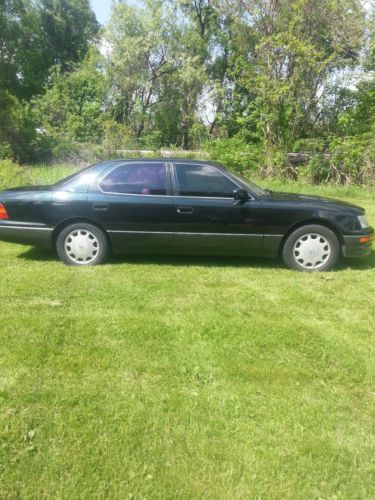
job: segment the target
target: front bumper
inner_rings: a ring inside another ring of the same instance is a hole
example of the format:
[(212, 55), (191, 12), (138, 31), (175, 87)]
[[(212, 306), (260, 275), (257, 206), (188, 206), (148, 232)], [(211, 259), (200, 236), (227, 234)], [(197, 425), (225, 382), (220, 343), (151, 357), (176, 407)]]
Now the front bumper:
[(0, 220), (0, 241), (36, 246), (47, 248), (51, 248), (51, 239), (53, 228), (47, 226), (42, 224), (22, 222), (4, 220)]
[(364, 257), (368, 256), (371, 252), (372, 248), (372, 242), (374, 239), (374, 230), (369, 227), (369, 231), (365, 233), (357, 235), (343, 236), (344, 239), (343, 254), (346, 257)]

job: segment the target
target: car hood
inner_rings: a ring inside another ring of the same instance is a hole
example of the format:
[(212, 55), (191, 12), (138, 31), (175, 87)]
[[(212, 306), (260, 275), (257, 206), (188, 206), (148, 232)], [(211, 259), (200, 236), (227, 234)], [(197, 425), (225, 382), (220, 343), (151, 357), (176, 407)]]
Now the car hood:
[(288, 201), (292, 202), (305, 203), (309, 205), (315, 205), (335, 207), (343, 209), (347, 209), (355, 211), (355, 212), (364, 213), (364, 209), (361, 207), (354, 204), (339, 200), (319, 196), (299, 194), (294, 193), (267, 191), (267, 197), (272, 200), (277, 201)]

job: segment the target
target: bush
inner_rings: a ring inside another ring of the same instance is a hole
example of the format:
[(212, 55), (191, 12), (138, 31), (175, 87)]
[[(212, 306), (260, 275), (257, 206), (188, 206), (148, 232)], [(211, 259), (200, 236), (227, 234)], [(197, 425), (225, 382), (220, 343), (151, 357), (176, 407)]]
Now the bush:
[(138, 147), (134, 135), (129, 127), (125, 125), (116, 122), (112, 120), (106, 120), (103, 122), (102, 131), (103, 129), (101, 147), (105, 156), (114, 156), (115, 152), (119, 150), (126, 149), (137, 149)]
[(371, 140), (366, 140), (366, 136), (353, 136), (355, 137), (336, 138), (330, 142), (330, 148), (331, 157), (330, 162), (330, 180), (334, 180), (338, 183), (356, 183), (360, 184), (366, 181), (370, 170), (374, 168), (374, 156), (369, 162), (368, 153), (371, 148)]
[(257, 171), (262, 163), (263, 157), (263, 153), (261, 145), (254, 143), (247, 143), (244, 138), (239, 135), (234, 136), (234, 137), (212, 141), (207, 143), (205, 148), (209, 154), (212, 160), (216, 160), (241, 173), (247, 172), (252, 173)]
[(298, 167), (298, 178), (309, 182), (316, 183), (328, 182), (338, 184), (360, 184), (373, 182), (375, 175), (375, 141), (371, 138), (360, 136), (352, 136), (341, 138), (335, 137), (329, 141), (328, 145), (324, 153), (315, 151), (309, 152), (310, 158), (306, 164)]

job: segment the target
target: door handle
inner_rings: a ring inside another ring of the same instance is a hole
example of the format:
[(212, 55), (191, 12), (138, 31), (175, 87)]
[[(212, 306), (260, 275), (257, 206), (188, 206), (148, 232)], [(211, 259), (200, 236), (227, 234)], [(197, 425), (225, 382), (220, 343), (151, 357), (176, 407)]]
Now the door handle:
[(192, 214), (193, 212), (193, 208), (191, 207), (177, 207), (177, 213), (180, 214)]
[(98, 211), (107, 211), (109, 206), (105, 203), (96, 203), (94, 204), (93, 205), (93, 210)]

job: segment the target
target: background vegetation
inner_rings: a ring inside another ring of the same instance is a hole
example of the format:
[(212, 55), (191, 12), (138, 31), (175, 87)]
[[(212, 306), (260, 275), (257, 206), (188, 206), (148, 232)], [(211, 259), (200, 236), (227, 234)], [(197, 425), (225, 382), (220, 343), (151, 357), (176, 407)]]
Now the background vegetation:
[(162, 148), (204, 149), (213, 159), (222, 160), (237, 169), (269, 176), (282, 175), (316, 182), (359, 183), (374, 181), (375, 176), (375, 70), (374, 13), (369, 2), (350, 0), (147, 0), (140, 2), (117, 1), (113, 4), (111, 22), (105, 27), (99, 27), (88, 0), (0, 0), (0, 158), (10, 158), (22, 163), (58, 159), (87, 161), (141, 148), (158, 151)]

